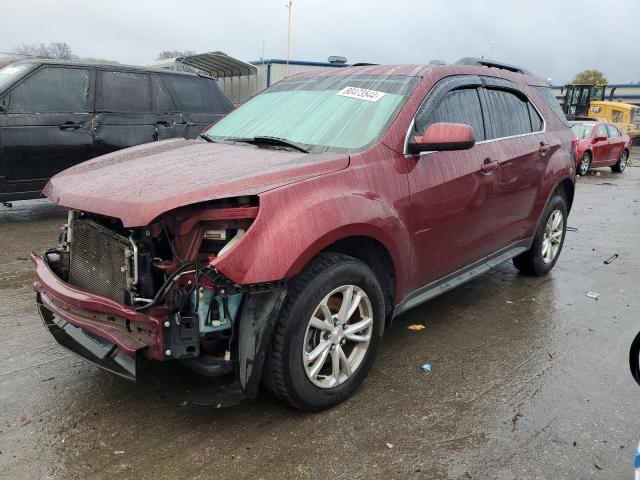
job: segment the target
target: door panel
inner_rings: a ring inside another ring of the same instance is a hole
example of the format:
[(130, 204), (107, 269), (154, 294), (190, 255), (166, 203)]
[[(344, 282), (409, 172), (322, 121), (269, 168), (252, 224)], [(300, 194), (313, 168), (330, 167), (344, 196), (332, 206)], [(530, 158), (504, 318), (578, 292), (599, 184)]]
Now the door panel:
[(144, 73), (112, 70), (114, 71), (101, 70), (98, 75), (96, 104), (95, 137), (95, 149), (98, 156), (120, 149), (154, 141), (156, 140), (157, 120), (152, 110), (152, 94), (151, 79), (149, 75)]
[(492, 201), (492, 208), (496, 216), (493, 251), (498, 251), (523, 239), (528, 235), (531, 213), (535, 206), (541, 179), (545, 170), (549, 157), (557, 147), (545, 143), (545, 135), (540, 131), (544, 128), (542, 119), (525, 94), (514, 85), (510, 85), (505, 82), (498, 83), (494, 80), (495, 87), (480, 90), (487, 124), (487, 135), (492, 146), (492, 158), (499, 163), (499, 177), (495, 195)]
[(91, 131), (92, 113), (48, 113), (46, 114), (7, 114), (0, 119), (2, 132), (2, 156), (5, 177), (10, 181), (17, 181), (33, 179), (47, 179), (62, 170), (93, 157), (93, 143)]
[(621, 155), (624, 148), (624, 140), (620, 131), (613, 125), (607, 124), (607, 127), (609, 135), (609, 141), (611, 150), (610, 153), (608, 165), (613, 165), (617, 162)]
[(525, 135), (517, 138), (498, 140), (493, 143), (492, 155), (499, 163), (499, 184), (497, 188), (494, 203), (497, 221), (495, 231), (495, 244), (493, 250), (497, 251), (519, 240), (524, 239), (530, 226), (530, 217), (538, 197), (540, 182), (543, 177), (548, 160), (558, 146), (554, 146), (543, 154), (540, 153), (541, 143), (544, 143), (545, 135)]
[(183, 136), (188, 139), (196, 138), (207, 127), (218, 120), (233, 108), (232, 104), (220, 89), (216, 82), (211, 79), (200, 77), (169, 75), (162, 75), (162, 80), (173, 98), (176, 105), (182, 115)]
[(594, 139), (599, 136), (603, 136), (607, 138), (606, 140), (602, 140), (592, 144), (592, 149), (593, 155), (592, 162), (592, 166), (600, 166), (607, 165), (610, 159), (611, 151), (611, 147), (609, 142), (608, 137), (608, 132), (605, 125), (603, 123), (597, 127), (594, 135)]
[(0, 129), (3, 185), (2, 192), (33, 192), (35, 197), (50, 177), (71, 166), (91, 158), (94, 154), (91, 128), (93, 116), (94, 71), (90, 69), (45, 66), (39, 68), (8, 92), (8, 111), (0, 116)]
[(205, 113), (182, 113), (183, 136), (188, 139), (192, 139), (196, 138), (209, 126), (217, 121), (224, 116), (223, 114)]
[(414, 257), (412, 278), (415, 282), (410, 288), (415, 289), (481, 259), (489, 254), (493, 243), (495, 216), (491, 203), (497, 183), (498, 174), (496, 170), (486, 173), (481, 171), (484, 160), (492, 158), (493, 152), (491, 144), (485, 143), (466, 151), (430, 153), (420, 156), (413, 171), (409, 174), (409, 186), (411, 194), (411, 223)]
[[(411, 197), (411, 226), (414, 256), (411, 288), (415, 289), (482, 259), (487, 256), (493, 243), (493, 227), (495, 223), (495, 213), (492, 209), (491, 203), (497, 183), (498, 173), (492, 162), (491, 145), (487, 143), (478, 143), (472, 149), (461, 151), (424, 153), (417, 158), (415, 166), (409, 176), (409, 186)], [(469, 76), (450, 79), (438, 84), (432, 91), (416, 114), (413, 134), (421, 135), (429, 125), (440, 122), (463, 123), (472, 126), (477, 142), (482, 142), (485, 137), (485, 127), (477, 87), (480, 83), (478, 77)]]

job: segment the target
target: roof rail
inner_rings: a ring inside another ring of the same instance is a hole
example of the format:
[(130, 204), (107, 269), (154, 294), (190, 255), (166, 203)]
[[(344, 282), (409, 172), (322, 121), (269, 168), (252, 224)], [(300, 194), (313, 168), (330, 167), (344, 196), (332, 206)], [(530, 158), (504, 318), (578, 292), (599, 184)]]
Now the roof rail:
[(431, 65), (445, 65), (447, 64), (446, 61), (435, 59), (434, 60), (430, 60), (428, 63)]
[(365, 66), (373, 66), (378, 65), (380, 64), (372, 63), (359, 62), (348, 65), (352, 67)]
[(491, 68), (495, 68), (507, 70), (512, 72), (519, 73), (527, 75), (533, 75), (530, 71), (520, 67), (513, 65), (497, 61), (474, 57), (466, 57), (457, 61), (455, 65), (483, 66)]

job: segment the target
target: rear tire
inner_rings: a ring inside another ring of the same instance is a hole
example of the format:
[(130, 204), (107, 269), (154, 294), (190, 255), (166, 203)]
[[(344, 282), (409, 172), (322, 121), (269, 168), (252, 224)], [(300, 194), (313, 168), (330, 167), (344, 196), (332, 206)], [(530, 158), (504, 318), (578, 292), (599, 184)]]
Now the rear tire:
[(561, 195), (554, 193), (545, 209), (530, 249), (514, 258), (513, 262), (516, 268), (524, 274), (532, 276), (539, 276), (547, 274), (554, 266), (561, 252), (566, 232), (567, 212), (566, 201)]
[(581, 176), (583, 176), (587, 175), (590, 169), (591, 165), (591, 156), (589, 152), (585, 152), (582, 156), (578, 164), (577, 169), (577, 174)]
[(384, 297), (378, 281), (372, 270), (359, 260), (345, 255), (333, 253), (321, 253), (290, 283), (286, 300), (280, 312), (272, 346), (267, 357), (263, 382), (267, 389), (278, 398), (301, 410), (318, 411), (329, 408), (345, 400), (356, 390), (366, 375), (373, 361), (384, 323), (385, 311)]
[(625, 148), (621, 154), (620, 158), (619, 158), (617, 163), (611, 167), (612, 172), (617, 173), (621, 173), (625, 170), (628, 160), (629, 153)]

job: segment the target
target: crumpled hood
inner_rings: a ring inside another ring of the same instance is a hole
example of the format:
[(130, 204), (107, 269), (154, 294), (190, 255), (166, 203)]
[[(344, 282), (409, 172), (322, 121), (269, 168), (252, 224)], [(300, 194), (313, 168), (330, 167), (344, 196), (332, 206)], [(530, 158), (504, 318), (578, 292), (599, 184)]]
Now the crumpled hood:
[(267, 190), (315, 176), (340, 170), (348, 166), (349, 156), (333, 154), (310, 154), (245, 145), (216, 144), (198, 140), (174, 139), (137, 146), (99, 157), (70, 168), (53, 177), (44, 189), (44, 194), (54, 202), (62, 206), (121, 219), (125, 227), (144, 226), (161, 214), (179, 207), (210, 200), (243, 195), (255, 195)]

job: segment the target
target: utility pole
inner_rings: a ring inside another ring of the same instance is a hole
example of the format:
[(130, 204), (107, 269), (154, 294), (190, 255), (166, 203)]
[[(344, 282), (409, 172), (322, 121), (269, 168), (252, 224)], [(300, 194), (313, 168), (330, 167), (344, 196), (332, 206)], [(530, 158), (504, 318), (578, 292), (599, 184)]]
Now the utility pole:
[(288, 28), (287, 51), (287, 61), (286, 66), (285, 77), (289, 77), (289, 63), (290, 57), (291, 35), (291, 18), (292, 0), (289, 0), (286, 5), (288, 9)]

